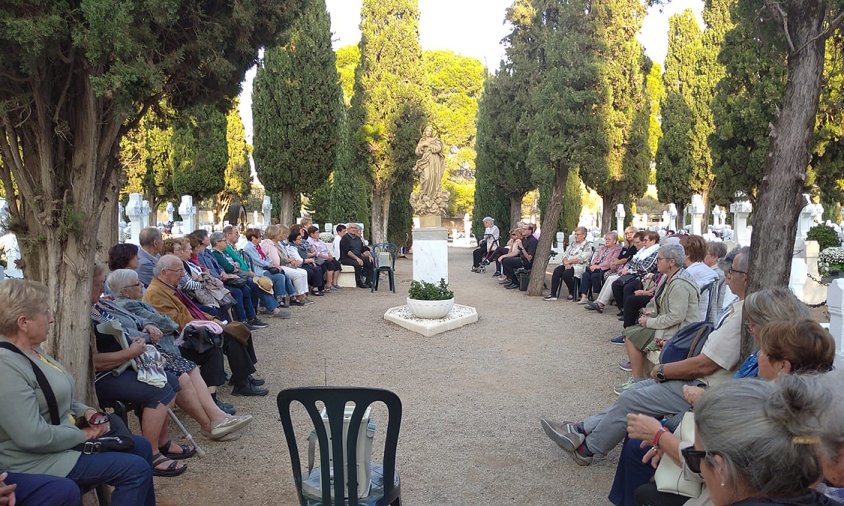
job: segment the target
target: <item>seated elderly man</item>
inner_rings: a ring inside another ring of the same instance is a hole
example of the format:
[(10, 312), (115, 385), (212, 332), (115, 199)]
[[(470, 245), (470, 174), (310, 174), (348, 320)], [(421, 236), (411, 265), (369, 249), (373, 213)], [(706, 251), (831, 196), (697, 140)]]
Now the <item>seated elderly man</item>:
[(135, 269), (138, 273), (140, 281), (146, 286), (150, 285), (153, 275), (153, 269), (159, 258), (163, 244), (161, 232), (155, 226), (142, 229), (139, 235), (140, 248), (138, 251), (138, 263)]
[(363, 240), (360, 236), (360, 229), (356, 223), (349, 223), (346, 234), (342, 238), (340, 242), (340, 263), (344, 265), (351, 265), (355, 270), (356, 287), (361, 288), (371, 288), (371, 281), (373, 261), (371, 253), (368, 247), (363, 244)]
[(727, 279), (733, 291), (740, 299), (725, 310), (699, 355), (676, 362), (661, 364), (652, 371), (650, 379), (636, 383), (634, 387), (622, 393), (617, 401), (605, 411), (579, 422), (556, 422), (541, 418), (541, 425), (546, 434), (578, 464), (584, 466), (590, 465), (595, 456), (605, 456), (625, 438), (628, 414), (643, 414), (657, 418), (683, 413), (690, 408), (684, 396), (684, 386), (716, 385), (730, 379), (732, 370), (739, 364), (740, 354), (742, 319), (742, 306), (748, 283), (749, 248), (744, 248), (734, 259)]
[[(154, 277), (142, 300), (154, 307), (157, 311), (168, 316), (177, 323), (180, 331), (194, 320), (207, 321), (215, 321), (211, 316), (203, 312), (177, 287), (184, 271), (182, 261), (174, 255), (164, 255), (154, 268)], [(264, 381), (253, 376), (257, 360), (251, 338), (245, 345), (225, 334), (222, 349), (229, 361), (232, 373), (233, 395), (252, 396), (266, 396), (269, 390), (261, 387)]]

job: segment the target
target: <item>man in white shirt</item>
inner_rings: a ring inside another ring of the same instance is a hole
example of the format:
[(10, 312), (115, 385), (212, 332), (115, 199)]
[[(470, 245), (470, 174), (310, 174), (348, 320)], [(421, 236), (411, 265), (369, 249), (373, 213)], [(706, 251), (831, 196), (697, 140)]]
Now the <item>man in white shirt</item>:
[(494, 223), (494, 219), (488, 216), (482, 219), (485, 227), (484, 237), (478, 241), (478, 247), (473, 252), (473, 263), (472, 272), (481, 272), (480, 265), (483, 257), (490, 252), (494, 251), (498, 244), (500, 232), (498, 228)]

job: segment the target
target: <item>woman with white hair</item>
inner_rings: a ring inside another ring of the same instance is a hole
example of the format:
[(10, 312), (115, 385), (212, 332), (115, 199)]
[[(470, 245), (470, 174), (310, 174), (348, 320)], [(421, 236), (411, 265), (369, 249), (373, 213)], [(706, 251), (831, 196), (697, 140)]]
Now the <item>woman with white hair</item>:
[(473, 252), (473, 263), (472, 272), (482, 272), (481, 267), (482, 258), (494, 252), (498, 244), (500, 233), (498, 228), (494, 223), (494, 219), (488, 216), (483, 218), (483, 222), (485, 229), (483, 238), (478, 243), (478, 247)]
[(680, 244), (669, 244), (660, 247), (656, 257), (658, 271), (663, 274), (653, 298), (642, 311), (637, 324), (624, 329), (625, 345), (630, 361), (632, 377), (625, 383), (616, 387), (615, 393), (620, 394), (645, 378), (646, 353), (654, 344), (658, 347), (673, 336), (682, 326), (699, 321), (698, 303), (699, 299), (699, 291), (696, 281), (684, 270), (685, 252)]
[(577, 227), (574, 232), (574, 240), (564, 252), (561, 265), (555, 268), (552, 275), (552, 284), (550, 293), (542, 300), (549, 301), (556, 301), (560, 294), (560, 288), (564, 282), (568, 290), (568, 300), (574, 300), (576, 295), (576, 284), (575, 279), (582, 276), (592, 257), (593, 249), (591, 244), (586, 239), (588, 230), (584, 227)]

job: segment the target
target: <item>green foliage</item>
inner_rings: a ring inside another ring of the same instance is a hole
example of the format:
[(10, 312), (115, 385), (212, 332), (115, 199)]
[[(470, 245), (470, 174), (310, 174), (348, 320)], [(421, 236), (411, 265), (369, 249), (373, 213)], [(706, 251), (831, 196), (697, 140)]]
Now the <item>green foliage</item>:
[(823, 86), (820, 98), (815, 132), (813, 156), (810, 164), (807, 184), (814, 185), (816, 192), (826, 201), (844, 202), (844, 33), (839, 33), (827, 41), (826, 53), (823, 77)]
[(224, 176), (225, 188), (220, 196), (221, 200), (226, 197), (241, 200), (246, 199), (251, 188), (251, 173), (249, 163), (250, 146), (246, 143), (244, 126), (238, 108), (239, 100), (233, 100), (226, 117), (226, 133), (228, 158)]
[(413, 280), (408, 293), (408, 298), (416, 300), (426, 300), (430, 301), (443, 300), (448, 300), (453, 298), (454, 294), (449, 288), (445, 280), (442, 277), (438, 284)]
[(330, 204), (327, 222), (340, 223), (354, 222), (365, 223), (370, 219), (370, 188), (367, 182), (364, 167), (356, 165), (353, 157), (351, 135), (346, 110), (341, 111), (339, 147), (338, 146), (336, 167), (331, 177), (332, 183), (330, 191)]
[(663, 77), (665, 88), (665, 98), (661, 108), (663, 137), (660, 141), (656, 157), (657, 173), (657, 189), (661, 201), (681, 204), (691, 200), (691, 194), (698, 193), (707, 198), (714, 177), (708, 137), (714, 130), (711, 117), (710, 103), (715, 84), (723, 71), (716, 65), (715, 58), (720, 40), (702, 32), (691, 10), (688, 9), (669, 18), (668, 50)]
[[(313, 190), (327, 178), (335, 164), (342, 99), (331, 41), (330, 23), (324, 0), (315, 0), (308, 3), (306, 8), (289, 32), (289, 39), (285, 45), (267, 49), (256, 73), (253, 98), (254, 142), (254, 158), (259, 179), (270, 193), (280, 192), (289, 196)], [(293, 202), (284, 202), (291, 207)]]
[(358, 44), (354, 44), (338, 48), (336, 52), (336, 65), (346, 107), (349, 107), (354, 93), (354, 85), (355, 73), (360, 60), (360, 49)]
[(510, 197), (520, 201), (523, 195), (535, 187), (527, 163), (529, 134), (519, 130), (521, 117), (529, 106), (530, 96), (526, 73), (518, 71), (503, 63), (496, 75), (488, 78), (485, 83), (477, 118), (477, 148), (475, 205), (473, 215), (473, 230), (483, 232), (482, 218), (488, 215), (494, 217), (499, 227), (503, 230), (502, 224), (510, 225)]
[[(665, 90), (662, 79), (662, 66), (654, 62), (650, 62), (650, 66), (647, 72), (645, 86), (647, 99), (650, 107), (648, 141), (648, 145), (650, 152), (650, 159), (655, 160), (659, 142), (663, 135), (660, 123), (660, 104), (664, 98), (665, 94)], [(652, 184), (655, 184), (655, 178)]]
[(821, 251), (830, 247), (839, 247), (841, 242), (837, 233), (832, 227), (822, 224), (818, 224), (809, 229), (806, 239), (816, 241), (819, 243), (819, 248)]
[(387, 233), (387, 240), (399, 246), (407, 246), (412, 242), (413, 212), (409, 202), (414, 182), (410, 179), (405, 179), (396, 182), (392, 188), (390, 206), (390, 224)]
[(388, 203), (392, 187), (396, 181), (411, 178), (415, 159), (415, 148), (426, 120), (427, 96), (424, 81), (422, 53), (418, 37), (419, 8), (416, 0), (364, 0), (361, 15), (361, 60), (355, 75), (354, 93), (349, 114), (353, 165), (367, 168), (366, 174), (372, 186), (373, 201), (371, 230), (375, 241), (382, 241), (386, 238), (389, 221), (389, 207), (384, 205)]
[[(649, 146), (650, 117), (657, 115), (650, 95), (646, 93), (646, 78), (650, 75), (651, 65), (644, 55), (642, 46), (635, 36), (641, 29), (645, 12), (639, 0), (614, 0), (593, 4), (593, 12), (598, 28), (595, 36), (603, 47), (600, 71), (599, 94), (601, 102), (598, 107), (599, 118), (608, 143), (605, 155), (582, 164), (580, 174), (587, 186), (595, 189), (610, 206), (642, 195), (646, 189), (652, 151)], [(654, 88), (653, 93), (658, 95), (661, 90)]]
[(726, 67), (726, 74), (716, 87), (716, 94), (712, 104), (713, 114), (717, 128), (710, 140), (716, 177), (716, 200), (725, 203), (732, 201), (737, 192), (743, 193), (751, 200), (755, 200), (758, 186), (761, 182), (769, 149), (769, 125), (775, 121), (785, 88), (786, 68), (784, 41), (766, 9), (762, 9), (763, 0), (736, 0), (732, 9), (733, 28), (725, 34), (718, 60)]
[(225, 171), (228, 163), (227, 126), (226, 115), (214, 106), (203, 105), (191, 107), (178, 115), (174, 122), (172, 138), (172, 151), (170, 161), (172, 168), (172, 188), (175, 195), (188, 194), (199, 200), (218, 194), (225, 188)]
[(120, 192), (122, 200), (127, 200), (130, 193), (140, 193), (149, 202), (152, 209), (156, 210), (163, 201), (176, 199), (177, 195), (172, 184), (173, 168), (172, 163), (173, 147), (172, 143), (174, 111), (163, 102), (155, 108), (149, 110), (139, 123), (136, 129), (130, 131), (120, 142), (120, 162), (123, 169), (123, 181)]
[[(583, 207), (582, 202), (584, 187), (578, 170), (570, 170), (567, 177), (566, 184), (563, 196), (563, 205), (557, 225), (557, 229), (563, 231), (572, 231), (577, 227)], [(551, 181), (540, 185), (538, 204), (541, 213), (544, 213), (548, 206), (552, 190)]]

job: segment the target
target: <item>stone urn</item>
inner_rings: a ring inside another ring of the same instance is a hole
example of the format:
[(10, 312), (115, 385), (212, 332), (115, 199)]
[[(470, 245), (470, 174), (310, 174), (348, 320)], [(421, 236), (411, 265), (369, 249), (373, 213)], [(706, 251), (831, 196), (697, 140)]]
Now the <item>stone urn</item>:
[(409, 308), (416, 318), (423, 319), (439, 319), (445, 317), (453, 307), (454, 303), (454, 298), (443, 300), (422, 300), (412, 299), (408, 297), (406, 300)]

